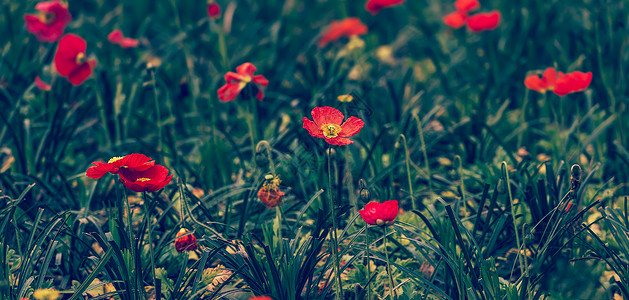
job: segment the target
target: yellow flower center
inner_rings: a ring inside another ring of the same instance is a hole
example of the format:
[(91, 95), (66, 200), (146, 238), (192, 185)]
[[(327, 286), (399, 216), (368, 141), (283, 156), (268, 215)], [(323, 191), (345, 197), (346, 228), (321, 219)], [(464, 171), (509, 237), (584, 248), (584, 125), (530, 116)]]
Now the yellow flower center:
[(251, 76), (246, 76), (240, 81), (239, 85), (239, 89), (243, 89), (246, 85), (252, 81), (252, 80)]
[(137, 181), (135, 182), (144, 182), (152, 180), (149, 178), (139, 178), (135, 180)]
[(376, 223), (378, 226), (382, 226), (385, 225), (385, 221), (381, 219), (377, 219), (376, 222)]
[(82, 52), (81, 52), (77, 54), (76, 59), (76, 63), (79, 64), (83, 64), (85, 62), (85, 58), (86, 58), (84, 53)]
[(109, 164), (114, 163), (114, 162), (119, 160), (123, 158), (124, 157), (112, 157), (108, 162)]
[(321, 128), (325, 137), (330, 138), (336, 138), (341, 131), (342, 130), (340, 126), (336, 124), (326, 124), (321, 127)]
[(56, 17), (54, 13), (52, 12), (40, 12), (39, 17), (40, 20), (44, 23), (48, 25), (55, 21)]

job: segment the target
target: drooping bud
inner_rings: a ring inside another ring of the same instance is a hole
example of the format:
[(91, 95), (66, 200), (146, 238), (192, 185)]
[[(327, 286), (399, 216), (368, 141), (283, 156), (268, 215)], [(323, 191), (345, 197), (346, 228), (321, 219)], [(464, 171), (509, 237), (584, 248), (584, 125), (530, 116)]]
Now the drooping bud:
[(572, 190), (576, 190), (578, 189), (580, 185), (581, 175), (581, 168), (578, 164), (574, 164), (571, 168), (570, 189)]
[(369, 202), (371, 198), (371, 194), (369, 189), (368, 188), (365, 180), (364, 179), (360, 179), (359, 182), (359, 197), (362, 202), (367, 203)]
[(186, 229), (182, 227), (176, 235), (175, 246), (175, 247), (178, 252), (188, 251), (192, 251), (196, 249), (198, 245), (196, 237), (192, 234), (187, 234), (190, 232)]

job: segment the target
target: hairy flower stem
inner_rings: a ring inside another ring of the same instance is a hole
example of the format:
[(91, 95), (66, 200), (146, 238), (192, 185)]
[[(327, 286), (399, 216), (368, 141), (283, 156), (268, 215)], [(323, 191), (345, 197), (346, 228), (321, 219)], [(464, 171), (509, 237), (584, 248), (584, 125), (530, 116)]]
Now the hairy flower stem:
[(369, 231), (369, 224), (365, 225), (365, 232), (366, 248), (367, 268), (367, 281), (368, 279), (367, 286), (367, 300), (371, 300), (371, 284), (370, 257), (370, 252)]
[(399, 136), (403, 141), (403, 143), (405, 151), (405, 155), (406, 169), (408, 181), (410, 197), (411, 197), (412, 206), (413, 210), (417, 210), (417, 205), (414, 196), (411, 177), (410, 168), (410, 154), (408, 148), (406, 139), (404, 134), (400, 134)]
[(387, 262), (386, 267), (387, 267), (387, 271), (390, 287), (390, 291), (389, 295), (391, 300), (395, 299), (393, 298), (394, 294), (396, 294), (394, 290), (395, 287), (390, 267), (390, 263), (387, 246), (387, 226), (384, 226), (384, 234), (383, 238), (385, 257)]
[(153, 281), (152, 281), (155, 288), (155, 285), (156, 279), (155, 268), (154, 257), (152, 239), (152, 231), (150, 211), (150, 204), (146, 192), (143, 192), (144, 207), (145, 211), (145, 216), (147, 224), (148, 235), (149, 253), (151, 265), (151, 272)]
[(342, 299), (343, 295), (340, 275), (339, 270), (338, 245), (337, 228), (338, 230), (337, 217), (336, 210), (334, 200), (332, 194), (332, 184), (331, 161), (331, 147), (328, 143), (327, 151), (328, 183), (328, 196), (329, 206), (331, 207), (332, 213), (333, 229), (332, 233), (333, 247), (332, 251), (334, 262), (334, 269), (336, 281), (336, 299)]
[[(511, 214), (516, 238), (516, 242), (518, 251), (519, 264), (521, 273), (519, 274), (525, 274), (528, 279), (529, 276), (528, 269), (525, 265), (524, 259), (520, 251), (522, 249), (520, 239), (516, 222), (516, 218), (515, 205), (513, 202), (512, 192), (510, 186), (510, 182), (509, 175), (507, 167), (507, 164), (504, 160), (501, 165), (502, 172), (506, 179), (508, 195), (511, 209)], [(524, 248), (524, 252), (526, 255), (526, 251)]]
[(257, 105), (255, 97), (250, 96), (250, 103), (248, 112), (247, 117), (247, 123), (249, 131), (251, 144), (252, 162), (252, 166), (256, 165), (255, 164), (256, 144), (256, 133), (254, 124), (256, 124)]
[[(127, 195), (125, 190), (124, 195), (124, 199), (125, 207), (127, 218), (127, 222), (129, 238), (130, 252), (133, 261), (136, 256), (135, 253), (135, 237), (133, 233), (132, 224), (132, 215)], [(135, 274), (135, 280), (132, 280), (130, 295), (132, 299), (140, 299), (139, 295), (135, 296), (136, 294), (140, 292), (138, 283), (142, 281), (138, 279), (138, 272), (141, 272), (141, 267), (131, 271)]]
[(412, 115), (416, 121), (420, 138), (421, 148), (424, 160), (426, 171), (426, 173), (428, 180), (429, 193), (432, 194), (432, 187), (431, 172), (428, 159), (427, 151), (422, 124), (422, 123), (417, 114)]
[(154, 103), (156, 115), (156, 119), (158, 130), (158, 149), (157, 147), (158, 152), (162, 152), (162, 129), (161, 116), (160, 107), (158, 99), (158, 92), (156, 84), (155, 68), (150, 68), (149, 71), (151, 74), (152, 81), (151, 81), (153, 89), (154, 95)]

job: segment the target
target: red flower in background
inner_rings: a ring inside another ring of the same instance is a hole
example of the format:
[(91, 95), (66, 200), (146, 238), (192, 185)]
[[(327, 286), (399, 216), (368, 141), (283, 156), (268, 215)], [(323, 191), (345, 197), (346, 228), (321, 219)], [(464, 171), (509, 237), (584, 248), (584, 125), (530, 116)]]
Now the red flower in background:
[(99, 179), (107, 173), (117, 174), (121, 168), (125, 168), (134, 171), (144, 171), (148, 169), (154, 165), (154, 161), (149, 157), (142, 154), (133, 153), (122, 157), (114, 157), (110, 159), (107, 163), (97, 162), (96, 161), (91, 164), (96, 165), (88, 168), (86, 175), (93, 179)]
[(467, 18), (467, 25), (470, 30), (474, 32), (479, 32), (487, 30), (491, 30), (495, 29), (499, 25), (501, 17), (500, 13), (497, 11), (492, 11), (487, 13), (478, 13), (474, 15)]
[(24, 15), (25, 24), (28, 31), (36, 36), (41, 42), (53, 42), (58, 40), (61, 36), (66, 26), (72, 19), (66, 4), (55, 0), (56, 1), (47, 1), (38, 3), (35, 7), (35, 9), (39, 10), (39, 14), (28, 14)]
[(219, 100), (226, 102), (234, 100), (239, 94), (249, 83), (253, 83), (257, 89), (256, 98), (261, 101), (264, 97), (264, 93), (262, 89), (268, 87), (268, 80), (262, 75), (253, 75), (257, 68), (252, 63), (244, 63), (236, 68), (237, 73), (229, 72), (224, 76), (227, 83), (218, 90), (218, 96)]
[(93, 69), (96, 65), (96, 61), (93, 59), (87, 59), (85, 54), (86, 46), (86, 41), (74, 34), (67, 34), (61, 38), (56, 52), (54, 58), (54, 62), (56, 69), (61, 76), (66, 77), (74, 85), (79, 85), (91, 75)]
[(271, 297), (267, 296), (256, 296), (249, 298), (249, 300), (274, 300)]
[(348, 138), (358, 133), (365, 123), (360, 119), (356, 117), (350, 117), (343, 123), (344, 115), (340, 111), (334, 108), (325, 106), (327, 107), (315, 107), (311, 112), (314, 122), (305, 117), (303, 119), (303, 128), (307, 129), (311, 136), (323, 139), (330, 144), (335, 145), (347, 145), (353, 143), (355, 143)]
[(120, 180), (124, 186), (133, 191), (137, 192), (156, 191), (162, 189), (165, 185), (169, 183), (173, 176), (174, 175), (168, 175), (169, 171), (166, 167), (159, 165), (154, 165), (143, 171), (137, 170), (132, 170), (128, 168), (121, 168), (118, 173), (120, 177)]
[(267, 207), (268, 208), (273, 208), (280, 204), (281, 204), (283, 196), (286, 194), (277, 188), (266, 187), (266, 186), (260, 189), (257, 194), (257, 195), (262, 203), (263, 202)]
[(586, 73), (578, 71), (565, 74), (561, 72), (558, 72), (553, 68), (548, 67), (543, 73), (542, 78), (537, 75), (528, 76), (524, 81), (525, 86), (530, 89), (541, 93), (545, 93), (550, 90), (559, 96), (562, 97), (570, 93), (579, 92), (585, 90), (590, 85), (592, 78), (592, 73), (590, 72)]
[(574, 71), (576, 72), (568, 73), (556, 79), (554, 91), (557, 95), (562, 97), (570, 93), (579, 92), (585, 90), (590, 85), (592, 78), (592, 73), (590, 72), (586, 73), (578, 71)]
[(221, 12), (221, 8), (220, 5), (212, 0), (210, 0), (208, 3), (207, 8), (207, 12), (210, 19), (212, 19), (220, 17)]
[(402, 3), (406, 1), (407, 0), (368, 0), (365, 7), (367, 11), (374, 15), (378, 13), (381, 9), (388, 7), (397, 5)]
[(136, 39), (124, 37), (123, 33), (119, 30), (114, 30), (108, 35), (108, 39), (111, 43), (120, 45), (123, 48), (133, 48), (138, 47), (139, 43), (140, 42)]
[(43, 91), (50, 91), (51, 89), (51, 85), (42, 81), (38, 75), (35, 79), (35, 84), (37, 87), (38, 88)]
[(330, 42), (335, 41), (342, 37), (349, 37), (357, 35), (362, 35), (367, 33), (367, 26), (360, 21), (360, 19), (354, 17), (350, 17), (339, 21), (333, 21), (327, 28), (320, 39), (317, 43), (319, 47), (324, 47)]
[(381, 203), (375, 202), (373, 201), (368, 203), (363, 210), (359, 210), (360, 215), (367, 224), (374, 225), (382, 226), (387, 225), (391, 225), (395, 220), (398, 214), (399, 208), (397, 200), (391, 200)]
[(175, 246), (176, 250), (181, 253), (181, 252), (186, 251), (192, 251), (196, 249), (198, 245), (197, 243), (197, 239), (196, 238), (192, 233), (188, 234), (189, 232), (186, 228), (181, 228), (176, 235)]
[(532, 75), (527, 77), (524, 81), (525, 86), (530, 89), (541, 93), (545, 93), (546, 91), (554, 89), (555, 83), (557, 77), (557, 73), (555, 69), (550, 67), (543, 72), (542, 79), (537, 75)]
[(466, 15), (458, 11), (449, 14), (443, 17), (443, 22), (448, 26), (456, 29), (460, 28), (465, 25)]
[(455, 5), (456, 10), (461, 13), (466, 14), (471, 11), (476, 10), (480, 8), (480, 4), (478, 0), (457, 0), (454, 5)]

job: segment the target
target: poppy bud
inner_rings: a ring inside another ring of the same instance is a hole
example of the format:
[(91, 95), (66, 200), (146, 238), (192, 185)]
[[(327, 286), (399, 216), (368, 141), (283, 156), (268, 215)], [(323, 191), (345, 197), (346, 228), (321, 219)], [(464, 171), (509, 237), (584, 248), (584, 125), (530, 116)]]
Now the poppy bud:
[(265, 182), (262, 187), (257, 194), (261, 202), (262, 202), (269, 208), (273, 208), (282, 203), (282, 197), (286, 194), (279, 189), (279, 185), (281, 181), (277, 175), (269, 174), (265, 176)]
[(198, 245), (196, 237), (192, 234), (187, 234), (190, 232), (186, 229), (182, 227), (176, 235), (175, 246), (175, 247), (178, 252), (188, 251), (192, 251), (196, 249)]
[(371, 194), (369, 188), (368, 190), (366, 182), (364, 179), (360, 179), (359, 182), (359, 189), (360, 187), (359, 196), (360, 200), (364, 202), (364, 203), (368, 203), (369, 202), (371, 198)]
[(505, 180), (499, 179), (496, 190), (499, 194), (503, 194), (507, 192), (507, 188), (504, 181)]
[(580, 185), (581, 173), (581, 168), (578, 164), (574, 164), (571, 168), (571, 180), (570, 178), (571, 186), (571, 190), (576, 190), (578, 189)]

